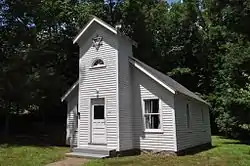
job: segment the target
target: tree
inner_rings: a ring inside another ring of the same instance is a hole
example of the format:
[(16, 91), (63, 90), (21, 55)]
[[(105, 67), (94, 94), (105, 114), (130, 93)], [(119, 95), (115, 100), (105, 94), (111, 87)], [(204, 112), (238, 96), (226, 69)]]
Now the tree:
[(243, 129), (249, 133), (249, 83), (249, 55), (250, 43), (249, 39), (250, 33), (249, 28), (249, 10), (250, 2), (237, 0), (233, 1), (199, 0), (193, 0), (169, 4), (165, 1), (159, 0), (122, 0), (114, 1), (92, 0), (76, 1), (46, 0), (42, 1), (34, 0), (5, 0), (0, 2), (0, 41), (1, 45), (0, 54), (0, 109), (6, 118), (6, 132), (8, 128), (9, 117), (26, 112), (38, 115), (44, 122), (54, 115), (61, 115), (60, 106), (61, 108), (60, 96), (78, 79), (78, 47), (72, 44), (72, 40), (77, 33), (87, 22), (91, 15), (95, 15), (114, 26), (118, 24), (123, 25), (120, 30), (138, 43), (138, 47), (133, 49), (135, 56), (151, 66), (172, 77), (211, 103), (211, 110), (214, 122), (221, 132), (229, 136), (238, 136)]
[(26, 112), (35, 113), (44, 121), (48, 118), (50, 114), (61, 115), (62, 113), (59, 108), (61, 104), (60, 97), (67, 87), (77, 79), (78, 67), (78, 49), (76, 45), (73, 45), (72, 40), (77, 31), (78, 27), (87, 22), (89, 16), (96, 8), (96, 4), (90, 3), (81, 3), (70, 1), (57, 1), (47, 0), (42, 2), (34, 0), (32, 1), (20, 1), (6, 0), (1, 2), (1, 17), (2, 22), (0, 31), (1, 35), (1, 66), (0, 75), (2, 79), (0, 79), (0, 99), (1, 103), (0, 108), (6, 118), (5, 129), (7, 135), (8, 131), (9, 117)]

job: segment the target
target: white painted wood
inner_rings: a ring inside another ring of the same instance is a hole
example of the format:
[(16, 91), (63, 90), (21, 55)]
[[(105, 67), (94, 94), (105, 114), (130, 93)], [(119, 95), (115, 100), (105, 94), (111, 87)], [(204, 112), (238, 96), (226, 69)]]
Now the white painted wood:
[[(94, 144), (106, 144), (106, 132), (105, 115), (105, 104), (104, 99), (99, 99), (100, 98), (96, 99), (91, 99), (91, 118), (91, 133), (90, 131), (91, 137), (91, 143)], [(95, 116), (96, 113), (97, 115), (97, 112), (102, 112), (103, 114), (103, 118), (100, 118), (99, 116), (98, 120)], [(97, 107), (103, 107), (103, 110), (97, 109)]]
[(66, 153), (66, 156), (69, 157), (86, 158), (84, 159), (88, 158), (87, 159), (89, 158), (90, 159), (95, 159), (106, 158), (110, 156), (106, 154), (105, 155), (101, 154), (86, 153), (80, 152), (69, 152), (71, 153)]
[[(175, 151), (175, 133), (174, 126), (175, 126), (173, 118), (174, 110), (174, 94), (170, 92), (170, 91), (166, 89), (153, 79), (137, 68), (131, 65), (133, 85), (133, 93), (132, 98), (134, 111), (133, 109), (133, 139), (134, 147), (137, 148), (149, 150), (156, 150), (156, 151), (160, 150)], [(144, 124), (143, 109), (144, 99), (154, 99), (159, 98), (161, 102), (160, 103), (161, 120), (162, 131), (156, 131), (148, 132), (144, 130)]]
[(164, 87), (174, 94), (175, 94), (175, 90), (170, 87), (167, 85), (162, 81), (155, 76), (145, 69), (138, 63), (136, 61), (130, 60), (129, 59), (130, 63), (134, 64), (134, 66), (140, 70), (148, 76), (150, 77)]
[(93, 17), (89, 22), (81, 31), (75, 38), (73, 41), (74, 45), (86, 31), (86, 30), (90, 28), (91, 25), (95, 22), (96, 22), (102, 26), (109, 30), (115, 34), (117, 34), (117, 33), (116, 29), (111, 26), (108, 24), (104, 22), (96, 17)]
[(130, 57), (130, 62), (139, 69), (150, 77), (156, 81), (160, 84), (167, 89), (168, 89), (173, 93), (180, 93), (187, 96), (192, 98), (196, 100), (206, 104), (206, 105), (210, 105), (208, 103), (194, 93), (189, 90), (188, 89), (177, 82), (170, 77), (160, 72), (144, 63), (137, 59), (132, 57)]
[(117, 121), (116, 126), (117, 124), (117, 151), (120, 151), (120, 120), (119, 116), (120, 118), (120, 113), (119, 109), (120, 105), (119, 87), (119, 57), (118, 59), (119, 55), (118, 57), (119, 50), (118, 52), (119, 48), (119, 40), (117, 40), (117, 49), (118, 49), (116, 53), (117, 53), (116, 56), (116, 63), (117, 61), (116, 66), (117, 71), (116, 74), (116, 90), (117, 88), (116, 95), (116, 99), (117, 103), (116, 107), (117, 113), (116, 112)]
[[(100, 25), (96, 25), (94, 29), (91, 30), (91, 33), (88, 33), (87, 37), (80, 45), (79, 73), (79, 110), (81, 114), (81, 117), (79, 125), (79, 132), (78, 147), (82, 147), (87, 146), (91, 143), (91, 135), (89, 134), (91, 129), (90, 113), (91, 107), (91, 99), (99, 97), (100, 98), (105, 98), (105, 107), (106, 111), (105, 115), (106, 119), (106, 138), (107, 148), (118, 149), (118, 124), (117, 109), (118, 105), (117, 96), (117, 71), (118, 73), (117, 64), (117, 56), (118, 42), (114, 36), (114, 34), (108, 30), (106, 30)], [(102, 36), (103, 38), (103, 44), (98, 51), (92, 45), (92, 38), (97, 35)], [(93, 60), (97, 58), (101, 58), (104, 62), (106, 67), (102, 68), (90, 68)]]
[(120, 150), (126, 150), (133, 149), (132, 130), (132, 115), (131, 96), (130, 73), (128, 57), (133, 55), (132, 54), (132, 47), (131, 43), (119, 37), (118, 62), (118, 78), (119, 106), (118, 110), (119, 114), (118, 113), (119, 121), (119, 140)]
[[(114, 32), (118, 32), (113, 27), (94, 17), (76, 38), (74, 41), (78, 43), (80, 48), (79, 65), (79, 85), (74, 87), (67, 93), (65, 98), (68, 102), (67, 131), (67, 140), (72, 137), (73, 142), (80, 148), (90, 147), (94, 148), (98, 147), (112, 149), (119, 151), (127, 150), (135, 148), (159, 151), (163, 150), (172, 151), (177, 151), (205, 143), (211, 142), (211, 137), (208, 107), (202, 99), (172, 79), (133, 58), (132, 47), (131, 41)], [(160, 129), (145, 129), (144, 114), (144, 99), (159, 99), (160, 125)], [(104, 119), (98, 119), (93, 118), (93, 111), (97, 105), (104, 105), (105, 108)], [(92, 45), (92, 39), (98, 35), (103, 37), (102, 46), (97, 50)], [(187, 100), (190, 104), (190, 114), (191, 120), (190, 127), (187, 129), (186, 120), (186, 111), (185, 111)], [(78, 125), (78, 136), (76, 140), (76, 130), (77, 100), (78, 102), (78, 110), (80, 113), (80, 119)], [(104, 64), (97, 67), (92, 66), (94, 60), (102, 59)], [(100, 99), (106, 100), (100, 104)], [(92, 143), (105, 145), (95, 145)]]
[(63, 102), (72, 92), (74, 90), (77, 88), (78, 90), (79, 80), (77, 80), (73, 85), (73, 86), (69, 88), (69, 89), (61, 98), (61, 102)]
[(75, 146), (77, 145), (78, 125), (77, 113), (78, 107), (77, 109), (78, 97), (78, 88), (76, 88), (67, 98), (67, 114), (66, 131), (66, 144), (68, 145)]
[[(209, 110), (207, 105), (182, 95), (176, 95), (175, 98), (176, 127), (177, 143), (177, 149), (178, 151), (193, 147), (199, 145), (209, 143), (211, 142), (210, 120), (209, 115)], [(190, 117), (190, 126), (188, 129), (187, 122), (187, 117), (186, 104), (189, 103)], [(203, 111), (203, 116), (204, 116), (202, 121), (202, 109)]]

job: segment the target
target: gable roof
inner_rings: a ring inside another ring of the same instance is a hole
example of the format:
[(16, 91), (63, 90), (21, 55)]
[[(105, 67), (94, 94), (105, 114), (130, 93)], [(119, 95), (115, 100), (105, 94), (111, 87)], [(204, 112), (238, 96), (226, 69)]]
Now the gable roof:
[[(203, 103), (209, 105), (208, 103), (192, 92), (174, 80), (170, 77), (164, 74), (149, 66), (137, 59), (133, 57), (129, 57), (129, 62), (135, 66), (137, 68), (143, 72), (154, 80), (172, 93), (174, 94), (179, 93), (183, 94)], [(124, 38), (130, 41), (133, 45), (137, 46), (137, 43), (132, 40), (128, 36), (124, 35), (115, 28), (109, 24), (94, 16), (92, 16), (92, 18), (87, 24), (74, 39), (72, 43), (77, 43), (81, 37), (87, 30), (90, 26), (96, 22), (98, 24), (102, 26), (110, 31), (116, 35), (119, 35)], [(70, 94), (75, 88), (79, 86), (79, 79), (78, 79), (69, 90), (65, 93), (61, 99), (61, 101), (64, 101)]]
[[(129, 57), (129, 62), (141, 71), (154, 80), (172, 93), (174, 94), (179, 93), (192, 98), (205, 104), (209, 105), (208, 103), (199, 97), (199, 96), (192, 92), (170, 77), (149, 66), (148, 65), (133, 57)], [(62, 102), (67, 98), (74, 89), (78, 87), (79, 83), (79, 80), (77, 80), (69, 90), (65, 93), (61, 99)]]
[(130, 59), (129, 58), (130, 63), (150, 77), (157, 82), (174, 94), (177, 92), (178, 93), (180, 93), (192, 98), (208, 105), (209, 105), (208, 103), (199, 97), (199, 96), (192, 92), (170, 77), (149, 66), (137, 59), (133, 57), (129, 57)]
[(79, 78), (68, 90), (61, 98), (61, 102), (62, 102), (70, 95), (73, 90), (79, 86)]
[(73, 43), (74, 44), (78, 42), (82, 35), (84, 35), (84, 34), (87, 30), (92, 24), (96, 23), (102, 26), (107, 29), (111, 32), (124, 38), (129, 41), (135, 46), (137, 46), (137, 43), (127, 36), (125, 35), (117, 29), (95, 16), (91, 16), (92, 18), (86, 25), (85, 27), (81, 29), (77, 36), (74, 38)]

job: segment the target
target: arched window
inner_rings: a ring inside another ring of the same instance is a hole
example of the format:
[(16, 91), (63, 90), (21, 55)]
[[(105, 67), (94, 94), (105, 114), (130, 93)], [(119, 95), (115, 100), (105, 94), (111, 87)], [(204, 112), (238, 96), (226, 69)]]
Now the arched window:
[(100, 59), (98, 59), (94, 60), (94, 62), (92, 63), (92, 67), (101, 67), (105, 66), (104, 63), (104, 61)]

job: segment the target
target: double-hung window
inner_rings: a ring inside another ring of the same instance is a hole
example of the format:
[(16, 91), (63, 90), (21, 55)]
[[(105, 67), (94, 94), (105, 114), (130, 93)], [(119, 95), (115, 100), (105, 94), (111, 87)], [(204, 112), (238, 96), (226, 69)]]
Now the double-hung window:
[(201, 112), (201, 118), (203, 124), (204, 122), (204, 112), (202, 107)]
[(187, 128), (190, 128), (191, 126), (191, 119), (190, 121), (191, 117), (189, 116), (191, 116), (189, 104), (186, 104), (186, 118), (187, 118), (186, 120), (187, 124)]
[(153, 130), (158, 129), (158, 131), (161, 127), (160, 124), (161, 126), (160, 118), (159, 103), (159, 99), (148, 99), (144, 100), (144, 113), (145, 129), (147, 130), (151, 130), (151, 129)]

